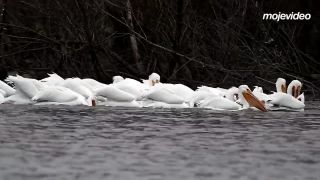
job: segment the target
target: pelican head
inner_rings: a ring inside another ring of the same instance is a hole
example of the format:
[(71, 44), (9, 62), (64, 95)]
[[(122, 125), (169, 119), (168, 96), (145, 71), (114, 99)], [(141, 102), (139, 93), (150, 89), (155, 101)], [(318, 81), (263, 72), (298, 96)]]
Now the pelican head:
[(296, 98), (300, 95), (302, 86), (302, 83), (301, 82), (297, 80), (293, 80), (288, 86), (288, 91), (286, 92)]
[(113, 76), (112, 80), (113, 78), (113, 83), (117, 83), (125, 79), (121, 76)]
[(152, 73), (149, 77), (149, 82), (150, 82), (153, 87), (155, 84), (160, 82), (160, 75), (156, 73)]
[(239, 86), (239, 93), (238, 91), (240, 102), (242, 103), (245, 108), (254, 107), (264, 112), (268, 111), (267, 110), (265, 107), (264, 103), (263, 103), (255, 96), (253, 94), (249, 87), (246, 85), (243, 85)]
[(236, 87), (232, 87), (228, 89), (226, 93), (226, 98), (230, 100), (236, 102), (239, 98), (239, 94), (238, 96), (239, 89)]
[(301, 94), (296, 98), (303, 103), (305, 103), (305, 97), (303, 92), (302, 94)]
[(282, 78), (278, 78), (276, 82), (276, 86), (277, 92), (281, 92), (286, 93), (287, 91), (286, 80)]

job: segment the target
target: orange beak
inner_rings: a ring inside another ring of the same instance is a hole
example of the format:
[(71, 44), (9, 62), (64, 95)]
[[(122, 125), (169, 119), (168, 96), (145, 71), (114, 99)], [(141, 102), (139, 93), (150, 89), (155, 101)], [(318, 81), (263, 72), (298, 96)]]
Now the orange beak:
[(258, 100), (259, 99), (255, 96), (253, 94), (250, 90), (246, 90), (248, 91), (243, 92), (243, 95), (246, 100), (249, 104), (250, 106), (255, 107), (260, 110), (264, 112), (267, 112), (267, 108), (266, 110), (264, 103)]
[(157, 83), (159, 83), (159, 80), (152, 80), (152, 86), (153, 86)]
[(296, 88), (295, 97), (296, 98), (300, 95), (301, 87), (299, 86)]
[(296, 93), (296, 89), (295, 86), (292, 86), (292, 96), (296, 98), (297, 97)]
[(284, 94), (285, 93), (287, 92), (287, 88), (286, 85), (281, 85), (281, 90)]
[(92, 100), (92, 107), (95, 107), (96, 105), (96, 100)]

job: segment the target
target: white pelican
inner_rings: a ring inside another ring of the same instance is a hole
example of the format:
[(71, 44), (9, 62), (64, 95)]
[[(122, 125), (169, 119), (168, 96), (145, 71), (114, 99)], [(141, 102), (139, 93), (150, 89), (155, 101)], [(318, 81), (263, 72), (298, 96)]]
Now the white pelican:
[(228, 89), (220, 88), (221, 87), (214, 88), (206, 86), (199, 86), (195, 93), (195, 96), (199, 96), (199, 95), (201, 96), (196, 98), (199, 99), (205, 99), (206, 95), (204, 92), (205, 92), (210, 93), (208, 95), (212, 97), (213, 96), (220, 96), (228, 99), (232, 101), (236, 101), (239, 100), (238, 94), (239, 90), (237, 87), (232, 87)]
[(305, 103), (305, 97), (303, 92), (302, 94), (301, 94), (296, 98), (303, 103)]
[(0, 80), (0, 90), (2, 91), (1, 94), (5, 97), (7, 97), (15, 94), (16, 90), (10, 86), (8, 85), (4, 82)]
[[(247, 85), (242, 85), (237, 88), (233, 87), (227, 90), (226, 94), (224, 96), (218, 95), (213, 92), (206, 91), (206, 90), (201, 89), (195, 92), (196, 96), (194, 100), (193, 101), (198, 104), (198, 107), (204, 108), (208, 108), (218, 110), (239, 110), (246, 109), (252, 107), (254, 107), (264, 112), (266, 112), (267, 111), (263, 103), (256, 97), (255, 97), (250, 89)], [(236, 100), (239, 101), (240, 104), (237, 103)]]
[(140, 107), (140, 104), (135, 101), (136, 97), (133, 95), (127, 92), (122, 90), (111, 84), (112, 85), (106, 85), (103, 87), (95, 91), (95, 95), (98, 97), (102, 97), (107, 99), (103, 102), (98, 103), (101, 105), (112, 106), (134, 107)]
[(9, 76), (7, 79), (13, 82), (15, 86), (17, 92), (18, 90), (26, 95), (27, 95), (27, 97), (31, 99), (39, 90), (45, 87), (46, 86), (39, 81), (35, 79), (27, 78), (25, 78), (21, 76), (17, 75), (18, 76)]
[(228, 89), (225, 93), (224, 97), (232, 101), (237, 101), (239, 98), (238, 91), (240, 90), (236, 87), (232, 87)]
[(291, 95), (296, 98), (300, 95), (302, 86), (302, 83), (301, 82), (297, 80), (293, 80), (288, 86), (287, 93)]
[(225, 93), (229, 90), (227, 89), (222, 88), (218, 87), (216, 88), (205, 86), (201, 86), (197, 88), (197, 91), (204, 91), (209, 92), (217, 96), (223, 96), (227, 94)]
[(194, 92), (194, 90), (193, 90), (187, 86), (182, 84), (178, 84), (162, 83), (159, 82), (154, 86), (151, 88), (149, 89), (154, 92), (154, 91), (166, 89), (168, 91), (169, 91), (182, 99), (186, 102), (189, 99), (193, 96)]
[(125, 79), (121, 76), (113, 76), (112, 80), (113, 78), (113, 83), (117, 83), (124, 80)]
[(30, 104), (35, 103), (30, 99), (32, 98), (42, 89), (46, 87), (47, 86), (43, 84), (39, 81), (35, 79), (25, 78), (21, 76), (17, 75), (18, 76), (10, 76), (6, 79), (14, 83), (16, 92), (12, 95), (6, 98), (5, 97), (4, 103), (24, 104)]
[(112, 85), (107, 85), (97, 90), (95, 93), (96, 96), (102, 96), (108, 99), (109, 100), (121, 102), (130, 102), (136, 99), (135, 98), (133, 95), (132, 95)]
[(178, 95), (172, 90), (166, 87), (165, 87), (161, 84), (157, 85), (156, 85), (150, 89), (148, 93), (145, 96), (145, 98), (152, 100), (161, 102), (171, 104), (182, 104), (184, 101), (184, 99)]
[(286, 80), (282, 78), (278, 78), (276, 82), (276, 92), (280, 92), (287, 93), (287, 91)]
[[(302, 110), (305, 106), (305, 104), (301, 101), (300, 101), (289, 94), (280, 92), (278, 93), (274, 93), (269, 96), (271, 100), (268, 102), (276, 106), (279, 106), (280, 110), (282, 107), (296, 110)], [(277, 107), (276, 109), (278, 109)]]
[(16, 90), (14, 89), (10, 86), (0, 80), (0, 103), (1, 105), (4, 101), (5, 103), (5, 98), (15, 94)]
[(237, 110), (241, 109), (241, 105), (240, 105), (237, 103), (226, 98), (219, 96), (213, 96), (215, 97), (208, 98), (203, 100), (199, 103), (197, 107), (203, 108), (207, 108), (217, 110)]
[(93, 104), (89, 104), (86, 100), (85, 97), (76, 92), (73, 91), (68, 88), (59, 86), (49, 86), (39, 91), (32, 99), (32, 101), (38, 102), (36, 104), (40, 105), (43, 104), (55, 104), (74, 105), (87, 105), (91, 106)]
[(268, 102), (270, 99), (269, 95), (268, 95), (263, 92), (263, 88), (258, 86), (255, 86), (255, 88), (252, 92), (258, 99), (264, 103)]
[(94, 92), (95, 96), (101, 100), (100, 105), (113, 106), (135, 107), (140, 107), (139, 103), (135, 101), (141, 98), (143, 94), (143, 87), (146, 87), (142, 83), (133, 79), (128, 78), (124, 79), (123, 77), (119, 76), (114, 76), (113, 79), (113, 83), (108, 85), (100, 83), (95, 82), (90, 82), (90, 84), (94, 84), (95, 88)]
[(160, 81), (160, 77), (157, 73), (153, 73), (150, 75), (148, 80), (144, 80), (144, 85), (145, 83), (149, 87), (143, 96), (144, 96), (144, 101), (142, 102), (143, 106), (150, 107), (166, 107), (185, 108), (189, 106), (185, 103), (193, 96), (194, 91), (190, 88), (182, 84), (177, 84), (161, 83)]
[(299, 80), (295, 80), (291, 81), (287, 88), (286, 84), (286, 80), (282, 78), (278, 78), (276, 82), (276, 86), (277, 92), (281, 92), (286, 93), (296, 98), (297, 98), (302, 94), (300, 94), (301, 92), (302, 84)]
[(44, 84), (51, 85), (56, 85), (61, 84), (64, 80), (62, 77), (55, 73), (51, 73), (53, 74), (48, 74), (48, 77), (40, 80), (40, 82), (43, 82)]
[(83, 85), (89, 89), (92, 91), (90, 92), (94, 92), (99, 89), (105, 86), (106, 84), (100, 82), (90, 78), (84, 78), (86, 79), (81, 79), (81, 85)]
[[(218, 88), (214, 88), (206, 86), (201, 86), (197, 88), (197, 89), (193, 94), (189, 101), (190, 107), (194, 107), (195, 104), (198, 107), (203, 107), (208, 105), (206, 104), (213, 104), (211, 103), (213, 102), (209, 103), (210, 99), (215, 98), (220, 98), (224, 97), (229, 100), (233, 102), (236, 102), (234, 101), (238, 100), (238, 88), (234, 87), (232, 87), (229, 89)], [(215, 105), (211, 106), (213, 107), (217, 106)], [(226, 99), (222, 99), (223, 101)]]
[(267, 102), (270, 103), (274, 106), (270, 108), (273, 110), (283, 109), (299, 110), (303, 110), (305, 106), (304, 101), (304, 94), (300, 94), (302, 83), (297, 80), (293, 80), (289, 85), (287, 89), (286, 87), (286, 83), (285, 79), (281, 78), (277, 78), (276, 84), (277, 92), (274, 93), (270, 95), (269, 94), (270, 100)]
[(143, 96), (148, 88), (146, 85), (136, 80), (129, 78), (125, 78), (125, 79), (121, 76), (114, 76), (112, 85), (134, 96), (136, 100), (140, 100), (144, 97)]
[(143, 83), (148, 86), (151, 87), (160, 82), (160, 75), (156, 73), (151, 73), (153, 74), (149, 75), (149, 79), (147, 80), (143, 80)]
[(60, 86), (68, 88), (73, 91), (78, 93), (84, 97), (85, 97), (90, 107), (91, 106), (95, 106), (96, 104), (96, 99), (94, 93), (89, 88), (85, 86), (83, 81), (79, 78), (67, 78), (69, 79), (65, 79), (62, 83), (59, 84)]
[(268, 111), (267, 110), (264, 103), (255, 96), (247, 85), (243, 85), (239, 86), (239, 98), (240, 102), (243, 106), (243, 108), (255, 107), (256, 108), (264, 112)]

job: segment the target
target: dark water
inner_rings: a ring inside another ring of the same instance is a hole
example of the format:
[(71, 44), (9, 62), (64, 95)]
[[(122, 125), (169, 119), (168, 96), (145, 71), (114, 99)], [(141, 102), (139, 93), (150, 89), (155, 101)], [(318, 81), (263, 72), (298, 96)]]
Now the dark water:
[(1, 105), (0, 114), (0, 179), (12, 180), (27, 179), (85, 179), (134, 179), (138, 180), (149, 179), (250, 179), (312, 180), (320, 178), (320, 102), (307, 102), (308, 105), (304, 112), (272, 112), (264, 113), (251, 111), (231, 112), (218, 112), (200, 109), (146, 109), (99, 107), (94, 108), (79, 106), (72, 107), (64, 106), (25, 106)]

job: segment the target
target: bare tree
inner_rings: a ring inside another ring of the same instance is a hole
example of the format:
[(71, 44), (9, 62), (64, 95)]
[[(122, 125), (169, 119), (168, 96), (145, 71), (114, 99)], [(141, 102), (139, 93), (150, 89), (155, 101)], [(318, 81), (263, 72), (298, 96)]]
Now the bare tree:
[(127, 0), (126, 4), (127, 16), (127, 22), (129, 27), (130, 37), (130, 42), (133, 55), (133, 58), (137, 67), (138, 71), (142, 74), (144, 71), (142, 64), (140, 60), (141, 59), (140, 56), (137, 42), (135, 34), (133, 33), (134, 29), (133, 21), (133, 17), (132, 13), (133, 13), (131, 4), (130, 0)]
[[(7, 6), (6, 8), (7, 4), (7, 0), (2, 0), (2, 5), (1, 16), (0, 14), (1, 18), (0, 33), (0, 54), (4, 54), (5, 48), (5, 37), (4, 37), (6, 33), (7, 27), (6, 28), (7, 18), (7, 11), (6, 13)], [(3, 59), (6, 59), (2, 57), (1, 60), (0, 64), (4, 66), (5, 64), (5, 60)]]
[[(25, 72), (40, 78), (52, 70), (64, 76), (93, 77), (101, 81), (108, 82), (116, 74), (135, 78), (144, 77), (145, 73), (155, 71), (161, 75), (163, 81), (178, 82), (194, 87), (205, 83), (214, 86), (228, 87), (242, 83), (265, 86), (267, 90), (274, 90), (273, 81), (279, 76), (290, 79), (296, 78), (302, 80), (307, 93), (314, 92), (320, 92), (319, 81), (309, 74), (319, 74), (320, 63), (315, 60), (320, 57), (317, 50), (319, 35), (319, 23), (315, 5), (309, 4), (305, 9), (312, 9), (312, 20), (287, 23), (268, 21), (262, 21), (261, 14), (273, 7), (277, 0), (271, 0), (266, 2), (251, 0), (231, 0), (227, 2), (223, 0), (201, 1), (180, 0), (170, 1), (148, 0), (105, 0), (89, 1), (81, 0), (65, 1), (61, 0), (45, 1), (2, 0), (2, 6), (7, 5), (6, 11), (8, 15), (0, 18), (1, 43), (0, 56), (2, 62), (19, 72)], [(290, 7), (300, 7), (300, 0), (293, 0)], [(280, 8), (288, 10), (287, 3), (282, 2)], [(6, 33), (4, 26), (8, 29)]]

